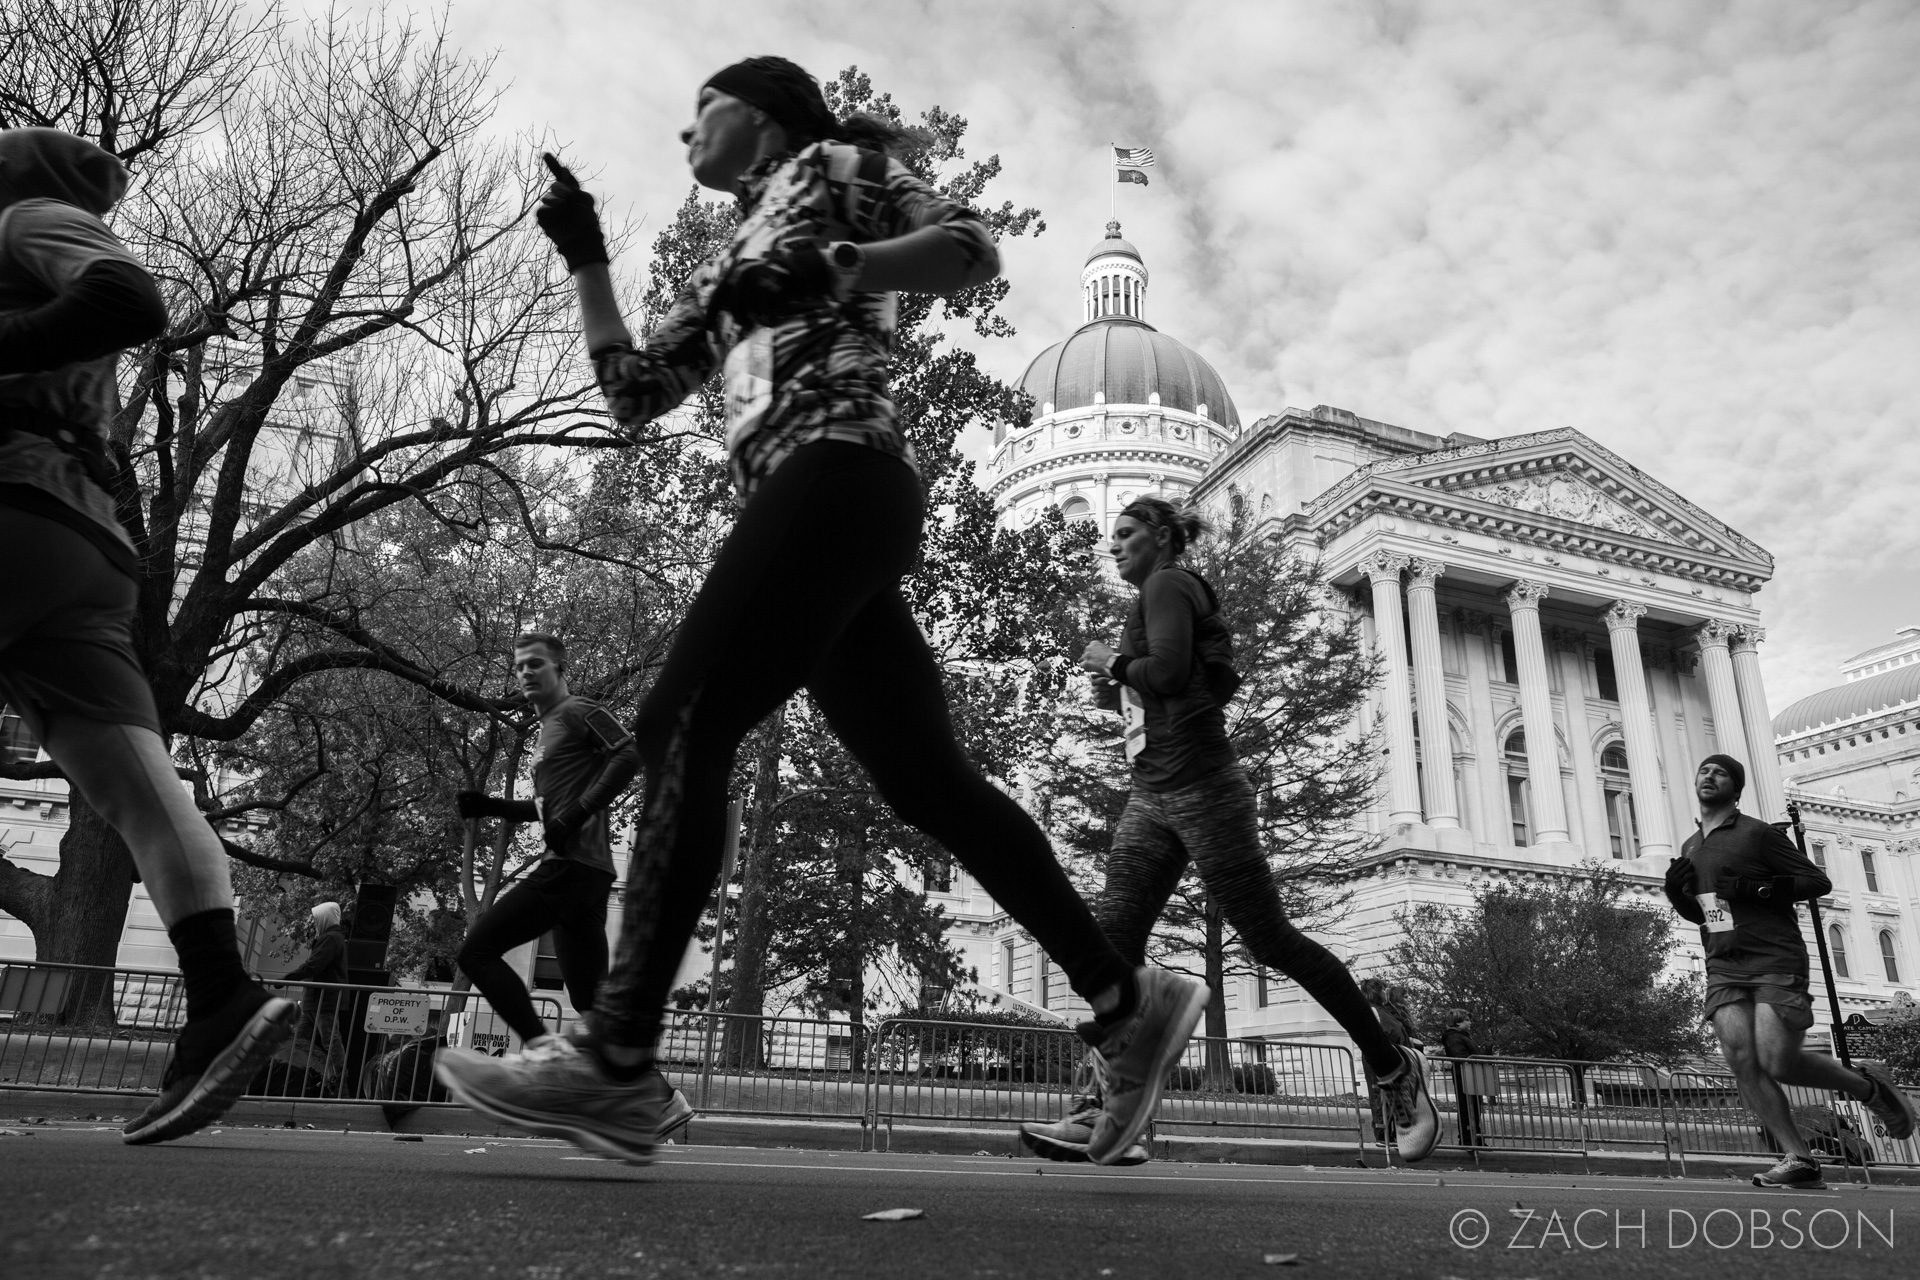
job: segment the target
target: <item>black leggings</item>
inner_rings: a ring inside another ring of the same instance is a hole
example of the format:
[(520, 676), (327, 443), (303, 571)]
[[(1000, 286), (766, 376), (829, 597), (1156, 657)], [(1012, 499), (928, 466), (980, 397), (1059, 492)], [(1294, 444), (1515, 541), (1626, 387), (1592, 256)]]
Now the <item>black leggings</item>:
[(1151, 929), (1191, 860), (1198, 868), (1203, 886), (1257, 962), (1294, 980), (1333, 1017), (1356, 1043), (1371, 1071), (1383, 1075), (1397, 1071), (1402, 1060), (1345, 965), (1322, 945), (1300, 932), (1286, 917), (1259, 837), (1256, 795), (1242, 767), (1234, 764), (1183, 788), (1158, 793), (1135, 786), (1116, 826), (1098, 911), (1102, 926), (1126, 959), (1141, 963)]
[(525, 1042), (546, 1034), (549, 1030), (535, 1012), (529, 992), (517, 973), (502, 959), (506, 952), (553, 932), (556, 955), (571, 1003), (581, 1014), (591, 1010), (609, 956), (605, 928), (608, 897), (614, 881), (614, 874), (567, 858), (544, 861), (486, 911), (472, 929), (456, 961), (493, 1008)]
[(898, 817), (945, 845), (986, 890), (1056, 960), (1083, 998), (1126, 982), (1131, 969), (1107, 941), (1054, 858), (1048, 840), (1019, 805), (976, 773), (956, 742), (937, 666), (898, 588), (917, 552), (925, 499), (917, 478), (900, 460), (861, 445), (824, 441), (804, 446), (785, 459), (745, 506), (691, 608), (634, 727), (646, 778), (645, 804), (630, 865), (617, 953), (591, 1022), (609, 1043), (650, 1049), (659, 1033), (664, 1003), (721, 866), (728, 780), (738, 744), (751, 728), (804, 686)]

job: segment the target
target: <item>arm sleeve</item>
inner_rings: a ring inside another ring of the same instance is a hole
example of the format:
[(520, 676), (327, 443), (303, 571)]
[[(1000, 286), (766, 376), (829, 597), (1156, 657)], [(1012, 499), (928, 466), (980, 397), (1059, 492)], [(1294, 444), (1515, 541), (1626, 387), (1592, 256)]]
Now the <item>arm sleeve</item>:
[(494, 802), (496, 815), (511, 822), (530, 822), (539, 821), (540, 815), (537, 804), (532, 799), (518, 799), (512, 800), (498, 799)]
[(715, 272), (710, 262), (697, 268), (661, 323), (645, 339), (638, 350), (618, 344), (592, 353), (595, 375), (613, 419), (629, 432), (676, 407), (713, 375), (721, 364), (721, 354), (707, 325), (707, 303), (715, 286)]
[(45, 303), (33, 308), (0, 314), (0, 375), (41, 372), (110, 355), (152, 338), (164, 329), (168, 315), (152, 277), (132, 262), (111, 259), (94, 262)]
[(1162, 571), (1149, 576), (1141, 592), (1145, 620), (1146, 652), (1114, 665), (1115, 676), (1128, 686), (1165, 697), (1185, 690), (1192, 676), (1194, 628), (1198, 587), (1190, 575)]
[(1791, 879), (1791, 901), (1796, 902), (1820, 898), (1830, 893), (1833, 886), (1827, 874), (1803, 855), (1795, 844), (1784, 832), (1768, 823), (1761, 852), (1763, 862), (1768, 873), (1777, 880)]
[(829, 179), (841, 215), (862, 242), (884, 241), (929, 227), (939, 227), (965, 258), (969, 287), (991, 279), (999, 273), (998, 250), (983, 219), (967, 206), (936, 191), (900, 163), (880, 153), (849, 146), (835, 146), (829, 163)]
[(582, 791), (576, 802), (584, 813), (594, 813), (606, 807), (633, 781), (639, 770), (639, 752), (632, 736), (606, 709), (596, 706), (585, 713), (582, 726), (606, 755), (599, 773)]

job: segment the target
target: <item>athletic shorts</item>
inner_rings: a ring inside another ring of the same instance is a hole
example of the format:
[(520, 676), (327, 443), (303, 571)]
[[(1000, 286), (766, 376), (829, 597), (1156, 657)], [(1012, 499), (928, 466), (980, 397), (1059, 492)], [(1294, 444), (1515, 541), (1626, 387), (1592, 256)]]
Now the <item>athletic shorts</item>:
[(152, 691), (136, 657), (133, 640), (137, 585), (84, 536), (55, 521), (0, 503), (0, 650), (0, 698), (23, 716), (36, 736), (44, 741), (49, 715), (70, 715), (106, 723), (135, 725), (161, 731)]
[(1773, 1005), (1783, 1020), (1792, 1030), (1804, 1031), (1813, 1025), (1814, 1017), (1808, 977), (1790, 974), (1739, 975), (1716, 975), (1709, 972), (1702, 1020), (1710, 1021), (1719, 1008), (1740, 1003), (1763, 1003)]

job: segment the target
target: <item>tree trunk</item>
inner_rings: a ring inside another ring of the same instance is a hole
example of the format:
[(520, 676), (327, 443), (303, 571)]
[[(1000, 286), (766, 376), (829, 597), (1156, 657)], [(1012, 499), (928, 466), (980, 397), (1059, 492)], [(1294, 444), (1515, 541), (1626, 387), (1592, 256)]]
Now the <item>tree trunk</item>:
[(784, 703), (762, 726), (747, 844), (740, 868), (742, 885), (735, 925), (735, 952), (727, 1011), (741, 1017), (727, 1019), (723, 1063), (753, 1069), (764, 1066), (760, 1017), (764, 1008), (764, 971), (771, 937), (767, 918), (767, 895), (774, 849), (772, 819), (779, 788), (778, 772), (786, 711)]
[[(38, 961), (114, 967), (130, 904), (135, 865), (122, 838), (76, 790), (71, 789), (68, 828), (59, 845), (60, 862), (42, 918), (31, 923)], [(113, 983), (102, 975), (76, 976), (64, 1000), (60, 1020), (63, 1024), (110, 1027), (115, 1023)]]
[(1210, 996), (1205, 1015), (1206, 1071), (1209, 1087), (1229, 1090), (1232, 1085), (1230, 1048), (1227, 1041), (1226, 1003), (1224, 989), (1224, 926), (1222, 913), (1209, 897), (1205, 907), (1205, 980)]

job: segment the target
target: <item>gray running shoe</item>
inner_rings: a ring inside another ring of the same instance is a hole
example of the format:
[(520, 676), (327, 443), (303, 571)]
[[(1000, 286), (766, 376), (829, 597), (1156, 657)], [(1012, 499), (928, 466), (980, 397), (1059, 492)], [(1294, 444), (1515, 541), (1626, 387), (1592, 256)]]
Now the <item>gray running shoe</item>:
[(136, 1146), (184, 1137), (223, 1116), (293, 1032), (300, 1010), (291, 1000), (271, 996), (249, 981), (214, 1015), (187, 1022), (176, 1042), (163, 1077), (159, 1098), (123, 1127), (123, 1142)]
[(605, 1075), (593, 1053), (574, 1051), (562, 1051), (544, 1045), (545, 1052), (496, 1058), (465, 1049), (446, 1049), (435, 1056), (435, 1075), (455, 1100), (484, 1115), (542, 1135), (560, 1137), (589, 1152), (639, 1165), (650, 1164), (655, 1143), (676, 1091), (657, 1070), (650, 1069), (632, 1082), (617, 1082)]
[(1769, 1170), (1754, 1175), (1752, 1181), (1755, 1186), (1771, 1188), (1822, 1190), (1826, 1188), (1821, 1169), (1816, 1162), (1794, 1155), (1787, 1155)]
[(1169, 1072), (1180, 1057), (1209, 999), (1207, 987), (1164, 971), (1142, 967), (1136, 970), (1137, 1004), (1134, 1013), (1112, 1029), (1095, 1051), (1104, 1063), (1103, 1108), (1087, 1146), (1088, 1159), (1099, 1165), (1115, 1165), (1128, 1153), (1153, 1117)]
[[(1058, 1162), (1085, 1162), (1089, 1160), (1088, 1147), (1103, 1107), (1102, 1096), (1098, 1091), (1077, 1096), (1067, 1116), (1054, 1123), (1028, 1122), (1020, 1126), (1021, 1143), (1033, 1154)], [(1152, 1156), (1142, 1141), (1134, 1141), (1112, 1165), (1133, 1166), (1148, 1162)]]
[(680, 1089), (674, 1088), (664, 1108), (660, 1122), (655, 1133), (655, 1144), (666, 1143), (673, 1134), (684, 1129), (697, 1113)]
[(1886, 1064), (1878, 1061), (1863, 1061), (1855, 1064), (1856, 1069), (1870, 1080), (1874, 1087), (1874, 1093), (1864, 1102), (1876, 1119), (1886, 1129), (1888, 1137), (1894, 1140), (1904, 1140), (1914, 1133), (1916, 1117), (1912, 1104), (1894, 1080)]
[(1403, 1045), (1396, 1047), (1405, 1062), (1400, 1072), (1379, 1081), (1379, 1089), (1387, 1105), (1391, 1108), (1396, 1148), (1402, 1159), (1412, 1163), (1425, 1159), (1436, 1145), (1439, 1132), (1439, 1117), (1425, 1082), (1426, 1059), (1416, 1051)]

